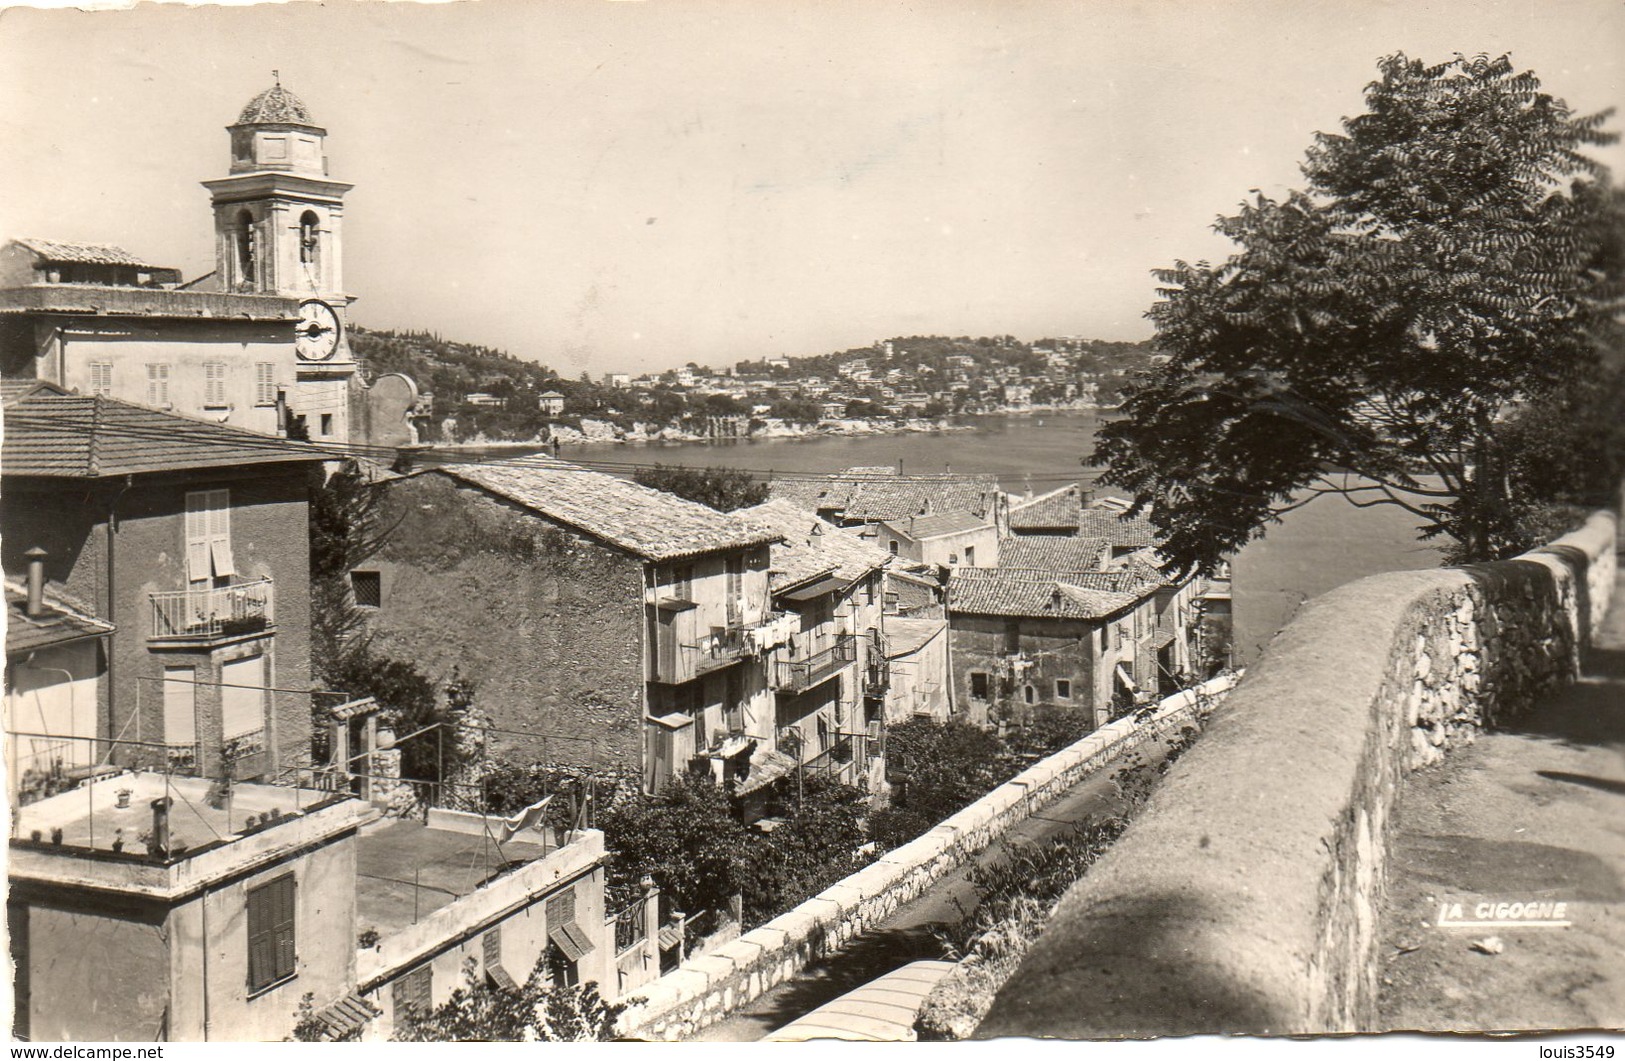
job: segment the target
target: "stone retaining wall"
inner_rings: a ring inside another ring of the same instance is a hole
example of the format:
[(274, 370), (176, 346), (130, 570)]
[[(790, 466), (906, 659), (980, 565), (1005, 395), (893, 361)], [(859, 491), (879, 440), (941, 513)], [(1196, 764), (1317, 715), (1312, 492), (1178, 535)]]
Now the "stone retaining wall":
[(1124, 837), (1062, 901), (1038, 943), (1000, 993), (977, 1036), (1040, 1035), (1074, 1038), (1175, 1035), (1209, 1032), (1299, 1034), (1355, 1031), (1374, 1027), (1377, 966), (1375, 908), (1384, 877), (1385, 827), (1402, 775), (1439, 758), (1450, 746), (1471, 741), (1483, 725), (1512, 719), (1538, 696), (1576, 676), (1580, 653), (1606, 609), (1615, 571), (1615, 518), (1599, 512), (1577, 533), (1511, 561), (1453, 569), (1394, 573), (1360, 580), (1317, 598), (1280, 634), (1210, 722), (1201, 741), (1176, 764)]
[(1225, 676), (1163, 701), (1152, 719), (1138, 724), (1130, 717), (1112, 723), (1024, 771), (920, 837), (883, 855), (880, 859), (790, 911), (691, 962), (636, 993), (643, 1000), (621, 1016), (618, 1030), (623, 1036), (674, 1041), (718, 1021), (882, 921), (1003, 834), (1126, 751), (1172, 730), (1192, 716), (1202, 698), (1223, 697), (1235, 680)]

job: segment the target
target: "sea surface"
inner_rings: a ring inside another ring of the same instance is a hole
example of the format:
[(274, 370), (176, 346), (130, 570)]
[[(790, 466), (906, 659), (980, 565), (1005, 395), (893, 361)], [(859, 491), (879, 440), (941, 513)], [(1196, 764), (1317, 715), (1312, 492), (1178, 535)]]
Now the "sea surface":
[[(1023, 493), (1029, 484), (1037, 494), (1092, 476), (1082, 463), (1091, 450), (1100, 416), (1096, 411), (1070, 411), (1062, 413), (962, 418), (955, 422), (955, 431), (888, 434), (679, 442), (594, 443), (561, 447), (559, 458), (614, 473), (654, 464), (743, 468), (766, 477), (836, 472), (855, 466), (889, 466), (907, 473), (944, 472), (996, 475), (1004, 489)], [(456, 451), (486, 457), (512, 455), (525, 450), (493, 449)]]
[[(967, 418), (957, 423), (969, 429), (938, 433), (739, 440), (699, 443), (603, 443), (563, 447), (560, 458), (612, 473), (629, 475), (635, 467), (656, 464), (741, 468), (763, 475), (794, 476), (832, 472), (855, 466), (897, 466), (905, 473), (943, 472), (992, 474), (1012, 494), (1043, 493), (1073, 482), (1093, 483), (1096, 471), (1085, 465), (1102, 414), (1085, 411)], [(1387, 571), (1436, 567), (1440, 559), (1435, 546), (1416, 540), (1416, 518), (1392, 506), (1358, 508), (1339, 497), (1326, 495), (1287, 515), (1282, 523), (1267, 527), (1265, 537), (1246, 546), (1232, 563), (1236, 663), (1253, 662), (1274, 634), (1311, 598), (1354, 579)], [(442, 460), (512, 456), (527, 449), (437, 451), (434, 456)], [(1110, 487), (1098, 487), (1099, 495), (1122, 494)]]

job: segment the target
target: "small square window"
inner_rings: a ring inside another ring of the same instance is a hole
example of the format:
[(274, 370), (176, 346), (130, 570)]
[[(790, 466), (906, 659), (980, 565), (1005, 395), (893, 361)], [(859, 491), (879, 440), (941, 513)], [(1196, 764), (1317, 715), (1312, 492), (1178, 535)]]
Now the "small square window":
[(1071, 698), (1071, 684), (1070, 680), (1064, 679), (1057, 679), (1055, 683), (1055, 695), (1056, 699), (1067, 700)]
[(334, 421), (334, 415), (330, 413), (322, 413), (320, 423), (320, 434), (325, 437), (333, 435)]
[(380, 571), (352, 571), (350, 577), (352, 591), (356, 605), (360, 607), (375, 608), (381, 607), (382, 588)]
[(973, 699), (981, 701), (989, 700), (989, 674), (982, 672), (971, 672), (970, 677), (970, 694)]

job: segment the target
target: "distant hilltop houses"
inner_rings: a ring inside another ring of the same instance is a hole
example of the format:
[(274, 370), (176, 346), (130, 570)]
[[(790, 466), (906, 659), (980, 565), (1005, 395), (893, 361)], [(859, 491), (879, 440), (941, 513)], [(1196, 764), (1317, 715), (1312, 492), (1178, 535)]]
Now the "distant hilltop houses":
[(660, 372), (562, 376), (544, 365), (495, 350), (422, 333), (377, 332), (355, 328), (351, 337), (362, 361), (377, 372), (394, 371), (425, 381), (433, 394), (425, 437), (434, 441), (585, 441), (765, 436), (822, 432), (858, 432), (938, 429), (946, 416), (967, 414), (1039, 412), (1115, 405), (1123, 388), (1154, 359), (1149, 345), (1068, 338), (1023, 342), (1011, 338), (902, 337), (835, 354), (796, 358), (782, 356), (743, 362), (721, 370), (694, 362)]

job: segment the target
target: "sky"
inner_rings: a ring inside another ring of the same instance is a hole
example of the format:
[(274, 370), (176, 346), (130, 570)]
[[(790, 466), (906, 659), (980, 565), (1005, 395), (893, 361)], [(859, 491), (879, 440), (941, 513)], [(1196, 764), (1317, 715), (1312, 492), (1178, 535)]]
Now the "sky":
[[(1458, 53), (1509, 53), (1579, 111), (1597, 111), (1625, 98), (1625, 4), (1617, 0), (1251, 0), (931, 0), (647, 0), (467, 0), (443, 3), (341, 2), (0, 12), (0, 234), (113, 243), (193, 276), (213, 268), (212, 218), (201, 181), (227, 173), (227, 126), (277, 71), (327, 130), (331, 175), (354, 183), (345, 212), (345, 278), (362, 326), (429, 330), (543, 362), (564, 373), (658, 370), (692, 361), (719, 367), (750, 357), (825, 353), (911, 333), (1146, 339), (1155, 267), (1227, 253), (1210, 224), (1257, 188), (1275, 196), (1301, 184), (1298, 166), (1314, 134), (1359, 111), (1378, 58), (1398, 50), (1434, 62)], [(1625, 147), (1599, 153), (1625, 177)]]

